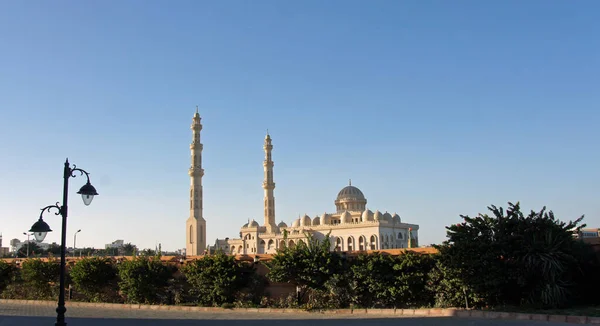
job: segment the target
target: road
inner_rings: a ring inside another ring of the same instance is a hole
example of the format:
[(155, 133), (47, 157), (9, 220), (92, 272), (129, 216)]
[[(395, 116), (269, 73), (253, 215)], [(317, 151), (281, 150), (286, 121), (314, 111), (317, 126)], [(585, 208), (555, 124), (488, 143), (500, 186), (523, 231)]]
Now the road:
[[(260, 326), (269, 325), (292, 326), (326, 326), (376, 326), (432, 326), (436, 325), (449, 326), (519, 326), (532, 325), (561, 326), (570, 325), (565, 323), (557, 323), (526, 321), (465, 319), (441, 317), (413, 318), (405, 317), (401, 318), (393, 317), (372, 318), (365, 315), (329, 315), (316, 313), (312, 314), (287, 314), (275, 313), (269, 314), (241, 312), (195, 312), (115, 309), (107, 308), (77, 307), (68, 308), (66, 321), (69, 326), (98, 326), (102, 325), (117, 326), (172, 326)], [(9, 304), (0, 303), (0, 326), (47, 326), (54, 325), (56, 313), (54, 306)]]

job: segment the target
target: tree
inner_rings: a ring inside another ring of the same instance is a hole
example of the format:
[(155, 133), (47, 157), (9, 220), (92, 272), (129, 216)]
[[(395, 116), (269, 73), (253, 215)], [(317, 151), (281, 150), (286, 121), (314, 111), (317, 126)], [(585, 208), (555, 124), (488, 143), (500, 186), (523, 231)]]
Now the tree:
[(298, 301), (300, 302), (308, 289), (322, 289), (330, 278), (335, 274), (339, 274), (342, 270), (342, 260), (340, 255), (330, 251), (331, 243), (330, 245), (329, 232), (324, 239), (320, 240), (307, 233), (305, 234), (307, 242), (299, 241), (294, 247), (286, 247), (275, 254), (272, 259), (267, 265), (269, 269), (268, 278), (274, 282), (290, 283), (298, 286)]
[(41, 254), (44, 250), (35, 242), (29, 242), (27, 243), (23, 243), (17, 252), (17, 257), (19, 257), (23, 258), (27, 257), (28, 249), (29, 251), (29, 257), (33, 257), (37, 254)]
[(127, 256), (133, 256), (134, 251), (136, 250), (136, 246), (131, 244), (132, 243), (125, 243), (121, 249), (122, 253), (122, 255)]
[(183, 268), (183, 272), (188, 282), (192, 287), (192, 292), (197, 301), (202, 305), (215, 305), (219, 306), (225, 303), (233, 303), (236, 294), (244, 287), (248, 284), (254, 271), (251, 265), (236, 262), (234, 256), (225, 255), (222, 251), (215, 254), (206, 256), (200, 259), (196, 259), (190, 262)]
[(51, 256), (59, 256), (61, 253), (61, 246), (56, 243), (51, 243), (46, 251), (46, 255)]
[(91, 256), (94, 254), (95, 250), (95, 249), (90, 247), (86, 247), (86, 248), (77, 249), (77, 252), (78, 256)]
[[(507, 304), (514, 305), (526, 304), (541, 307), (564, 307), (573, 297), (575, 278), (581, 275), (577, 271), (579, 264), (577, 257), (577, 245), (573, 235), (586, 225), (581, 224), (583, 216), (574, 221), (564, 222), (557, 220), (551, 211), (547, 212), (545, 207), (538, 212), (531, 211), (526, 217), (521, 211), (519, 203), (515, 204), (509, 203), (509, 208), (505, 211), (495, 206), (488, 207), (493, 215), (481, 214), (474, 218), (462, 216), (464, 222), (447, 227), (447, 241), (437, 247), (440, 253), (439, 258), (438, 271), (459, 277), (460, 282), (452, 282), (453, 286), (462, 286), (469, 303), (478, 306)], [(449, 283), (438, 283), (438, 292), (449, 293), (459, 290), (447, 288)]]
[(157, 251), (152, 249), (146, 248), (139, 252), (139, 255), (142, 256), (152, 257), (153, 256), (157, 256)]
[(111, 259), (107, 258), (92, 257), (88, 258), (85, 258), (77, 262), (70, 270), (70, 275), (77, 290), (86, 296), (86, 299), (93, 302), (104, 302), (110, 299), (109, 298), (108, 289), (111, 288), (116, 278), (116, 270)]

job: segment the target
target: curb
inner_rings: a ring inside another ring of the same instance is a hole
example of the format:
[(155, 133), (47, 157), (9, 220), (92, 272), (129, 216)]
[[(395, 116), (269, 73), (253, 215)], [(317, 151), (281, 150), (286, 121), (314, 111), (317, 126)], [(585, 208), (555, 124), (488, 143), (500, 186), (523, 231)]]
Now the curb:
[[(553, 322), (561, 322), (579, 324), (593, 324), (600, 325), (600, 317), (577, 316), (567, 315), (532, 314), (524, 313), (505, 312), (474, 310), (470, 310), (451, 308), (447, 309), (437, 308), (415, 309), (337, 309), (308, 311), (300, 309), (278, 308), (235, 308), (229, 309), (216, 307), (183, 306), (104, 303), (97, 303), (66, 301), (66, 307), (87, 307), (132, 310), (186, 311), (201, 312), (241, 313), (245, 312), (258, 313), (303, 314), (315, 314), (319, 313), (331, 315), (339, 314), (340, 315), (346, 314), (384, 316), (410, 316), (419, 318), (422, 317), (445, 317), (512, 320), (529, 320)], [(0, 304), (13, 304), (52, 306), (57, 305), (54, 301), (0, 299)]]

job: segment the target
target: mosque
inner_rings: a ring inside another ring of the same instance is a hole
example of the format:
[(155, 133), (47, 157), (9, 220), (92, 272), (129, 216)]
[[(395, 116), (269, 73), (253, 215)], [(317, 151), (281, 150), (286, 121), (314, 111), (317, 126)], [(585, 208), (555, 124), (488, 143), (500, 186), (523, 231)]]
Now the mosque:
[[(399, 215), (377, 210), (373, 211), (367, 209), (367, 200), (362, 191), (350, 183), (340, 190), (335, 201), (335, 212), (327, 213), (313, 217), (306, 215), (296, 219), (289, 225), (282, 221), (276, 224), (273, 167), (272, 152), (273, 148), (271, 136), (267, 133), (264, 143), (265, 158), (263, 162), (264, 178), (262, 185), (264, 192), (264, 218), (262, 226), (254, 219), (242, 226), (238, 238), (217, 239), (212, 249), (220, 249), (231, 254), (271, 254), (287, 246), (293, 246), (306, 241), (307, 233), (318, 239), (323, 239), (329, 234), (332, 250), (348, 252), (372, 250), (418, 247), (418, 225), (403, 222)], [(197, 110), (192, 123), (193, 139), (190, 147), (191, 151), (192, 161), (189, 173), (191, 179), (190, 200), (190, 216), (186, 223), (186, 255), (202, 254), (210, 247), (206, 247), (206, 222), (202, 215), (202, 178), (204, 171), (201, 166), (201, 153), (200, 132), (202, 128), (200, 117)]]

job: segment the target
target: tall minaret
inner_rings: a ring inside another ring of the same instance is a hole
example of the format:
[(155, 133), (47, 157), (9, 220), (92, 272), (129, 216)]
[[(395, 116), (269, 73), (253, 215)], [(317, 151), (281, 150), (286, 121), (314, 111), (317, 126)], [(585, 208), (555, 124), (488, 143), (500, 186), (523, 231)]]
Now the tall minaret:
[(186, 222), (186, 255), (193, 256), (203, 254), (206, 248), (206, 222), (203, 216), (203, 207), (202, 178), (204, 174), (202, 167), (202, 152), (203, 146), (200, 140), (200, 135), (202, 128), (201, 119), (196, 106), (196, 112), (193, 118), (191, 127), (193, 134), (192, 142), (190, 146), (191, 154), (191, 165), (189, 171), (189, 175), (191, 180), (190, 189), (190, 215)]
[(273, 169), (274, 163), (272, 160), (272, 152), (273, 146), (271, 142), (271, 138), (267, 130), (267, 133), (264, 143), (265, 159), (263, 163), (264, 171), (264, 179), (263, 183), (264, 195), (264, 226), (266, 226), (268, 233), (275, 232), (277, 229), (275, 221), (275, 204), (274, 191), (275, 185), (273, 177)]

